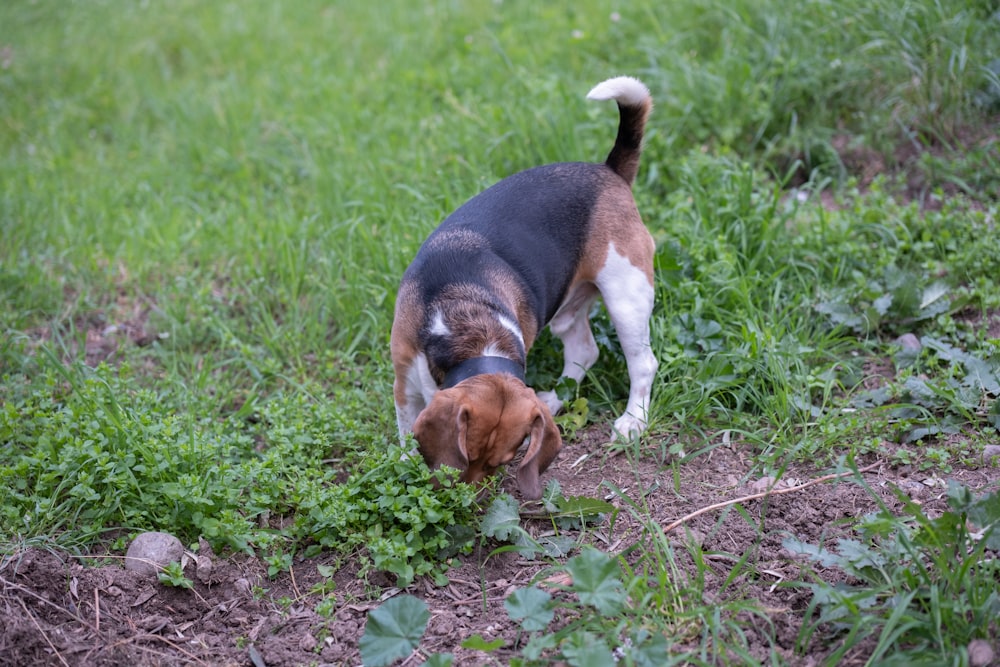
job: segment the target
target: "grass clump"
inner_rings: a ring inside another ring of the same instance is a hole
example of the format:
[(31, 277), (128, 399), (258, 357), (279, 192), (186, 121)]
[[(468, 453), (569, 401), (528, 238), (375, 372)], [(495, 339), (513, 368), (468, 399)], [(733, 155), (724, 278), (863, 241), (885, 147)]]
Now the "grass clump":
[[(784, 175), (797, 159), (805, 176), (816, 170), (838, 179), (847, 175), (850, 160), (843, 160), (835, 137), (857, 137), (893, 162), (899, 145), (923, 148), (956, 142), (964, 128), (996, 110), (989, 92), (995, 89), (996, 29), (1000, 22), (991, 3), (953, 0), (905, 3), (848, 1), (795, 3), (782, 0), (722, 3), (702, 0), (690, 3), (655, 6), (643, 16), (649, 29), (637, 33), (636, 47), (651, 60), (655, 87), (670, 92), (658, 107), (667, 110), (671, 148), (688, 149), (692, 143), (745, 152), (749, 148), (759, 151), (772, 173)], [(961, 171), (971, 179), (979, 169), (997, 158), (979, 154), (976, 168)]]
[(995, 492), (976, 497), (968, 488), (953, 482), (947, 491), (949, 510), (934, 519), (901, 492), (896, 493), (903, 512), (891, 512), (885, 505), (879, 513), (864, 518), (858, 527), (858, 539), (840, 539), (835, 550), (790, 539), (784, 545), (822, 568), (834, 568), (850, 576), (846, 584), (831, 584), (818, 577), (806, 585), (813, 593), (807, 618), (800, 635), (800, 650), (806, 651), (815, 641), (828, 646), (833, 638), (847, 638), (828, 658), (828, 664), (835, 664), (853, 646), (870, 636), (878, 640), (869, 660), (892, 665), (931, 664), (968, 664), (967, 646), (975, 638), (994, 642), (1000, 634), (1000, 596), (995, 585), (1000, 566), (993, 554), (1000, 548), (1000, 494)]

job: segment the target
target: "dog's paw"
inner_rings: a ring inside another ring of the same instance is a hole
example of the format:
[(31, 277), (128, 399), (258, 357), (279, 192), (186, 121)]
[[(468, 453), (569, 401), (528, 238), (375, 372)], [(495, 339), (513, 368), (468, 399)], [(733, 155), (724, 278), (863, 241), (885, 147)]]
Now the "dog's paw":
[(646, 421), (629, 414), (624, 414), (617, 419), (614, 423), (614, 429), (615, 435), (624, 439), (631, 440), (637, 437), (646, 429), (647, 425)]
[(551, 414), (554, 415), (560, 411), (564, 402), (559, 399), (555, 391), (546, 391), (542, 392), (536, 391), (536, 395), (548, 408)]

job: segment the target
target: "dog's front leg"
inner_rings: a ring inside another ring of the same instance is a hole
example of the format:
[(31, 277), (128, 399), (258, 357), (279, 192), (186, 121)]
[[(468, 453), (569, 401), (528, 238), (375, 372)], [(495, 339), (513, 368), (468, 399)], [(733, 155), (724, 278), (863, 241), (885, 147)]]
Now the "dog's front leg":
[[(552, 333), (562, 341), (564, 349), (564, 365), (561, 378), (569, 377), (579, 383), (584, 377), (587, 371), (598, 360), (599, 350), (590, 327), (589, 316), (590, 308), (597, 296), (597, 290), (592, 286), (579, 289), (560, 309), (548, 325)], [(554, 416), (561, 408), (563, 403), (554, 391), (537, 392), (538, 398), (545, 403)]]

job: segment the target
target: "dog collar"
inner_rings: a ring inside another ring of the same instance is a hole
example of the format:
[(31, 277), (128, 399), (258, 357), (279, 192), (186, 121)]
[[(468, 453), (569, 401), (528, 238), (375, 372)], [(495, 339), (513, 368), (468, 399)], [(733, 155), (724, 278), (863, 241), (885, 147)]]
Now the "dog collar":
[(484, 374), (509, 373), (524, 383), (525, 377), (524, 367), (519, 363), (502, 356), (482, 356), (468, 359), (458, 364), (446, 373), (442, 385), (444, 389), (450, 388), (467, 379), (475, 376)]

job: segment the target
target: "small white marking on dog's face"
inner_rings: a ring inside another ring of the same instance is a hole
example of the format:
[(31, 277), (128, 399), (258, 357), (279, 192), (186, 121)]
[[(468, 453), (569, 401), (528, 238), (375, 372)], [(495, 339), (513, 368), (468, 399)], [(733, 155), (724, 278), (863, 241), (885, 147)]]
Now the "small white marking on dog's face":
[(443, 315), (440, 310), (436, 310), (432, 318), (430, 329), (430, 334), (438, 336), (449, 336), (451, 333), (444, 320)]

